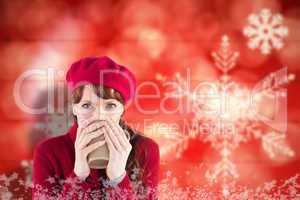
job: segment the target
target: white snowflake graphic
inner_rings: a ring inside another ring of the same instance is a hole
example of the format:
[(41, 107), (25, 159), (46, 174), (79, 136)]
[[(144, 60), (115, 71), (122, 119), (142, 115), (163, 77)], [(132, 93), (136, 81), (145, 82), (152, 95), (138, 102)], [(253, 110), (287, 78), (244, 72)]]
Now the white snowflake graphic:
[[(253, 188), (252, 187), (233, 185), (223, 189), (221, 193), (214, 187), (207, 185), (202, 185), (190, 187), (179, 186), (180, 179), (173, 175), (171, 171), (166, 171), (161, 180), (157, 188), (153, 188), (157, 191), (158, 199), (163, 200), (176, 199), (207, 200), (205, 199), (217, 200), (222, 199), (231, 200), (242, 199), (240, 200), (271, 199), (299, 199), (300, 197), (299, 191), (300, 187), (299, 181), (300, 181), (299, 174), (290, 177), (286, 180), (279, 181), (273, 180), (264, 183)], [(24, 186), (25, 178), (15, 172), (12, 175), (0, 174), (0, 199), (10, 200), (11, 199), (30, 199), (32, 187), (33, 189), (33, 184), (24, 190)], [(36, 187), (40, 193), (39, 199), (57, 199), (61, 191), (58, 187), (52, 189), (52, 195), (41, 195), (48, 190), (46, 190), (40, 185), (36, 185)], [(67, 180), (62, 180), (60, 184), (68, 183), (72, 184), (73, 190), (67, 195), (71, 195), (75, 192), (80, 196), (82, 192), (81, 188), (77, 185), (77, 181), (72, 179), (65, 179)], [(89, 191), (90, 199), (102, 199), (103, 195), (100, 190)], [(133, 188), (139, 187), (140, 182), (132, 182)], [(138, 199), (144, 199), (144, 196), (138, 196)], [(19, 194), (15, 192), (19, 190)]]
[[(220, 98), (216, 101), (213, 99), (194, 98), (198, 95), (187, 88), (188, 82), (178, 73), (175, 74), (174, 81), (178, 83), (174, 89), (165, 93), (165, 95), (178, 98), (186, 98), (190, 105), (192, 105), (194, 116), (191, 127), (196, 127), (189, 132), (188, 136), (184, 135), (171, 145), (162, 145), (163, 157), (174, 151), (180, 155), (188, 146), (188, 138), (197, 138), (208, 143), (219, 152), (221, 159), (211, 168), (206, 171), (205, 176), (211, 184), (221, 183), (224, 197), (230, 196), (236, 186), (233, 189), (229, 183), (235, 184), (236, 180), (239, 176), (236, 164), (232, 158), (232, 152), (238, 149), (242, 143), (246, 143), (252, 140), (260, 140), (263, 149), (270, 159), (275, 159), (279, 156), (294, 157), (294, 152), (286, 141), (286, 129), (283, 127), (278, 127), (261, 119), (260, 115), (257, 111), (264, 111), (262, 108), (273, 102), (275, 97), (280, 102), (286, 98), (286, 91), (284, 86), (295, 80), (295, 75), (287, 73), (287, 68), (281, 69), (268, 75), (261, 81), (257, 83), (253, 90), (242, 84), (233, 80), (227, 72), (236, 67), (236, 63), (239, 53), (231, 49), (230, 41), (227, 35), (223, 35), (219, 49), (211, 53), (215, 63), (215, 65), (222, 73), (218, 80), (213, 82), (214, 87), (200, 91), (201, 94), (218, 94)], [(156, 78), (164, 83), (168, 79), (161, 74), (157, 74)], [(208, 110), (215, 110), (223, 112), (214, 113), (204, 112)], [(272, 117), (276, 117), (276, 112), (272, 112)], [(207, 128), (200, 126), (205, 124)], [(271, 109), (275, 111), (276, 107)]]
[(259, 48), (262, 54), (269, 54), (273, 48), (277, 49), (281, 49), (284, 44), (282, 39), (288, 35), (288, 28), (283, 25), (283, 18), (281, 14), (274, 14), (268, 9), (263, 9), (257, 14), (253, 14), (249, 15), (248, 20), (248, 26), (245, 27), (243, 31), (244, 35), (249, 38), (248, 45), (250, 49), (257, 49)]
[(235, 51), (232, 50), (230, 44), (229, 38), (227, 35), (223, 35), (222, 37), (222, 41), (220, 46), (221, 48), (217, 51), (213, 51), (212, 53), (212, 57), (213, 57), (215, 62), (215, 66), (220, 69), (223, 73), (227, 73), (230, 70), (235, 67), (237, 59), (239, 56), (239, 52)]

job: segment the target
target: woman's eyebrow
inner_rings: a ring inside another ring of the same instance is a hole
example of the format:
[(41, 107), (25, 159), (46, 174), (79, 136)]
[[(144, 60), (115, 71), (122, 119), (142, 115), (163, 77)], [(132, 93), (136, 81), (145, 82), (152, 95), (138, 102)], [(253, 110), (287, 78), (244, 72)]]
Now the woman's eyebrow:
[(115, 103), (117, 101), (114, 99), (105, 99), (105, 102), (111, 103), (109, 102)]
[(91, 101), (89, 100), (81, 100), (81, 103), (91, 103)]

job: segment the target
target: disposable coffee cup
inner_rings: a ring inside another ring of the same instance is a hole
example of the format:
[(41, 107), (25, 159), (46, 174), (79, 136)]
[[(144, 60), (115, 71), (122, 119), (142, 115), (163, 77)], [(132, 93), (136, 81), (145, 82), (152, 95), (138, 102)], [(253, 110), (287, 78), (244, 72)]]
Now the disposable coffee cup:
[[(89, 153), (87, 159), (89, 167), (95, 169), (101, 169), (106, 168), (109, 160), (109, 150), (106, 142), (105, 144), (100, 146), (93, 151)], [(96, 142), (100, 141), (105, 140), (105, 139), (104, 135), (102, 135), (98, 137), (91, 140), (92, 141), (88, 144), (90, 145)]]

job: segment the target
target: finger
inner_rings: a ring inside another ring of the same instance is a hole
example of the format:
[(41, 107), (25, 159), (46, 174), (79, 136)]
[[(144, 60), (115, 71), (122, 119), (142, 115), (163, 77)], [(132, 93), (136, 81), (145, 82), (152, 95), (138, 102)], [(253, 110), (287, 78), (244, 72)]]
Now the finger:
[(132, 147), (131, 143), (130, 142), (130, 133), (126, 130), (121, 127), (117, 122), (116, 124), (116, 128), (120, 130), (121, 133), (122, 131), (122, 134), (119, 134), (123, 144), (125, 147), (125, 149), (131, 149)]
[(122, 147), (124, 149), (126, 149), (128, 144), (126, 143), (125, 138), (126, 137), (123, 129), (121, 129), (121, 126), (119, 130), (118, 128), (118, 124), (111, 119), (108, 119), (108, 124), (112, 131), (113, 131), (114, 135), (115, 136)]
[(110, 137), (111, 140), (114, 146), (117, 151), (122, 151), (123, 148), (118, 139), (115, 135), (111, 128), (107, 126), (105, 126), (107, 132), (109, 137)]
[(113, 134), (111, 138), (112, 138), (113, 142), (115, 142), (118, 147), (121, 147), (117, 150), (126, 150), (128, 145), (128, 143), (127, 145), (123, 139), (122, 140), (122, 135), (124, 135), (125, 134), (123, 130), (119, 131), (119, 130), (116, 125), (118, 125), (115, 122), (110, 119), (109, 121), (108, 119), (109, 128), (111, 129), (112, 133)]
[(94, 130), (104, 126), (105, 124), (105, 122), (103, 121), (95, 120), (93, 121), (88, 125), (84, 128), (85, 133), (87, 134), (94, 131)]
[(98, 148), (99, 147), (105, 144), (105, 141), (99, 141), (97, 142), (92, 144), (84, 148), (83, 151), (84, 154), (87, 155), (91, 152)]
[(85, 135), (89, 134), (96, 131), (100, 129), (105, 125), (104, 121), (97, 121), (95, 122), (94, 122), (90, 124), (83, 130), (81, 135), (80, 135), (78, 140), (79, 140), (80, 143), (81, 141)]
[(131, 143), (129, 142), (130, 140), (130, 135), (128, 131), (124, 129), (118, 124), (116, 124), (116, 128), (120, 130), (120, 132), (122, 132), (125, 134), (121, 134), (121, 138), (125, 144)]
[(83, 121), (81, 124), (77, 125), (82, 129), (86, 128), (86, 127), (92, 123), (95, 119), (96, 118), (92, 117), (84, 120)]
[(78, 123), (78, 127), (76, 139), (78, 136), (78, 141), (79, 139), (83, 134), (84, 133), (82, 133), (86, 127), (92, 123), (94, 119), (93, 118), (89, 118), (84, 120), (83, 121), (82, 123)]
[(92, 133), (86, 135), (83, 139), (79, 145), (79, 148), (82, 149), (86, 147), (93, 139), (99, 137), (104, 134), (104, 130), (102, 129), (100, 129)]
[(113, 152), (112, 153), (117, 151), (110, 137), (109, 138), (109, 133), (107, 132), (105, 132), (104, 137), (105, 135), (105, 139), (106, 141), (108, 146), (109, 152)]
[(125, 136), (124, 138), (127, 140), (129, 140), (128, 136), (129, 137), (130, 137), (128, 132), (128, 134), (124, 131), (126, 130), (122, 128), (119, 123), (117, 123), (113, 120), (111, 119), (113, 118), (109, 118), (109, 121), (113, 123), (111, 124), (115, 124), (115, 128), (119, 130), (119, 132), (123, 132), (125, 133), (120, 135)]
[(121, 131), (124, 131), (124, 134), (123, 135), (126, 140), (129, 140), (130, 136), (130, 135), (127, 130), (122, 128), (118, 123), (116, 127)]

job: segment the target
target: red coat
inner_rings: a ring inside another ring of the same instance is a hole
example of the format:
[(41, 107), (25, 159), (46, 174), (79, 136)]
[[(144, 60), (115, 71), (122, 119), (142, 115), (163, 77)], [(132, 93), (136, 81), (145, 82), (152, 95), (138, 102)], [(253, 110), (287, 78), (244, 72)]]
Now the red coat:
[[(157, 187), (159, 179), (159, 170), (160, 160), (159, 147), (155, 141), (138, 133), (130, 142), (136, 150), (136, 157), (140, 164), (140, 166), (144, 171), (143, 180), (135, 181), (129, 177), (132, 174), (127, 170), (124, 178), (115, 186), (105, 184), (108, 179), (106, 175), (105, 169), (91, 169), (91, 173), (85, 181), (81, 181), (74, 172), (75, 152), (74, 145), (76, 137), (77, 124), (76, 121), (66, 134), (50, 138), (40, 142), (36, 147), (34, 152), (33, 169), (33, 186), (32, 195), (33, 199), (39, 199), (45, 197), (48, 199), (130, 199), (157, 199)], [(141, 194), (135, 189), (140, 184), (144, 185), (144, 187), (150, 191), (146, 194), (142, 194), (147, 198), (142, 198)]]

